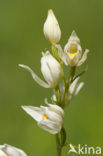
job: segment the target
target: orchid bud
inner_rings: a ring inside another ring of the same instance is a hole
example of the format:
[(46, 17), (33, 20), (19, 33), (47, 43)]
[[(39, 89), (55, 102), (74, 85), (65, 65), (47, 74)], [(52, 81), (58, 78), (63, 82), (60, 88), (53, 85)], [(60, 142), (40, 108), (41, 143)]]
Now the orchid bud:
[(21, 67), (25, 69), (30, 72), (34, 80), (41, 86), (45, 88), (53, 88), (57, 87), (58, 84), (61, 77), (62, 70), (60, 65), (58, 61), (51, 55), (49, 51), (45, 52), (47, 53), (42, 53), (43, 55), (41, 59), (41, 71), (44, 77), (44, 78), (47, 82), (47, 83), (40, 79), (30, 67), (26, 65), (20, 64), (18, 65)]
[(46, 53), (43, 53), (43, 55), (41, 59), (41, 71), (45, 79), (48, 83), (51, 88), (55, 88), (57, 86), (61, 76), (61, 67), (58, 61), (47, 51)]
[(44, 24), (44, 28), (43, 29), (45, 37), (49, 40), (50, 43), (54, 44), (58, 43), (61, 37), (61, 31), (57, 20), (52, 10), (50, 10), (49, 9), (47, 18)]

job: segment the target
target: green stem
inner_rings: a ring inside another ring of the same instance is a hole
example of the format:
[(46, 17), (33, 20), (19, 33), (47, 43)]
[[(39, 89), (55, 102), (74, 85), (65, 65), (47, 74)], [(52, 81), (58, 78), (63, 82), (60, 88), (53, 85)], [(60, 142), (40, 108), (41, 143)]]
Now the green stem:
[(72, 67), (71, 66), (70, 73), (68, 80), (68, 88), (69, 86), (70, 85), (75, 74), (76, 68), (76, 66)]
[(61, 147), (65, 146), (66, 138), (66, 132), (64, 127), (63, 126), (60, 133), (61, 135)]
[(55, 46), (55, 45), (52, 44), (51, 48), (53, 56), (54, 56), (54, 59), (55, 57), (57, 61), (61, 64), (62, 64), (60, 57), (58, 56), (57, 49)]
[(62, 69), (62, 79), (65, 87), (66, 89), (66, 81), (65, 76), (63, 71), (63, 67), (61, 67)]
[(71, 66), (70, 73), (68, 79), (68, 83), (66, 83), (65, 87), (65, 91), (64, 98), (62, 106), (64, 108), (66, 104), (66, 101), (68, 97), (68, 90), (70, 86), (70, 84), (71, 84), (75, 74), (76, 68), (76, 66), (72, 67)]
[(57, 156), (61, 156), (62, 149), (60, 144), (59, 135), (60, 134), (56, 134), (56, 146)]
[(63, 126), (60, 132), (60, 136), (58, 132), (58, 134), (56, 134), (56, 144), (57, 152), (57, 156), (61, 156), (62, 154), (62, 149), (65, 145), (66, 139), (66, 132), (64, 128)]
[(60, 92), (59, 87), (56, 87), (55, 89), (55, 93), (57, 101), (57, 105), (60, 105)]

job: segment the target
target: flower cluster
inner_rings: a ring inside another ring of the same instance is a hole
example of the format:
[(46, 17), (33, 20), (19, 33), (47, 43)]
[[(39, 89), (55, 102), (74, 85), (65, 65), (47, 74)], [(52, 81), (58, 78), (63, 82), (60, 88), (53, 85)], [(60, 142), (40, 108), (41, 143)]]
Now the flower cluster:
[[(82, 82), (78, 83), (80, 76), (87, 70), (85, 70), (80, 73), (76, 75), (76, 68), (81, 65), (86, 61), (89, 50), (87, 49), (86, 49), (83, 54), (82, 48), (80, 42), (80, 40), (75, 31), (72, 32), (63, 50), (61, 45), (59, 44), (58, 44), (61, 38), (61, 30), (58, 22), (52, 10), (50, 10), (49, 9), (47, 18), (44, 24), (43, 31), (46, 38), (50, 43), (51, 45), (51, 53), (50, 51), (42, 52), (41, 63), (41, 71), (45, 80), (43, 80), (37, 76), (35, 72), (28, 66), (27, 65), (19, 64), (19, 66), (29, 71), (35, 81), (41, 86), (45, 88), (53, 88), (53, 95), (49, 100), (49, 104), (46, 98), (44, 102), (48, 105), (46, 106), (35, 107), (31, 106), (22, 106), (22, 107), (32, 118), (36, 120), (39, 127), (51, 133), (52, 134), (58, 134), (60, 131), (62, 136), (63, 133), (63, 138), (65, 141), (65, 131), (63, 123), (64, 121), (64, 110), (65, 106), (69, 104), (73, 97), (76, 96), (85, 83)], [(69, 70), (68, 78), (66, 81), (65, 73), (64, 75), (63, 65), (66, 65)], [(65, 145), (60, 143), (60, 147), (64, 146)]]

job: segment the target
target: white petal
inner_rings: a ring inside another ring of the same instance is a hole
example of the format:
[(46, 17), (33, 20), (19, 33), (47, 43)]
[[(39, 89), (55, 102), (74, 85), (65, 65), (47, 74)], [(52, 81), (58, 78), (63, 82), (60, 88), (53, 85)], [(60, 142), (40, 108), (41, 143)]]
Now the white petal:
[(49, 104), (47, 98), (45, 98), (44, 101), (44, 103), (48, 105)]
[(81, 59), (78, 63), (77, 66), (79, 66), (83, 64), (86, 60), (87, 59), (87, 55), (89, 51), (90, 50), (86, 49)]
[(64, 84), (61, 82), (59, 85), (59, 87), (61, 94), (64, 94), (65, 88)]
[(71, 93), (72, 95), (75, 90), (78, 82), (78, 81), (80, 77), (79, 77), (75, 79), (71, 84), (69, 88), (70, 95)]
[(75, 92), (75, 95), (77, 95), (84, 85), (84, 83), (82, 82), (80, 83), (79, 84)]
[(45, 88), (50, 88), (50, 86), (38, 77), (29, 66), (21, 64), (19, 64), (19, 66), (29, 71), (31, 74), (34, 80), (41, 86)]
[(40, 107), (44, 113), (44, 115), (45, 113), (50, 121), (54, 121), (56, 124), (56, 122), (60, 122), (62, 124), (63, 123), (63, 119), (64, 117), (61, 113), (61, 112), (56, 109), (55, 109), (52, 107), (48, 107), (40, 106)]
[(2, 152), (1, 154), (0, 152), (0, 156), (27, 156), (25, 152), (24, 154), (24, 150), (23, 152), (22, 150), (17, 148), (10, 145), (4, 144), (4, 145), (0, 147), (1, 150), (0, 151), (1, 153), (1, 151), (4, 152), (4, 155), (2, 155)]
[(42, 120), (42, 121), (38, 123), (38, 126), (43, 129), (47, 131), (52, 134), (55, 134), (60, 132), (61, 128), (61, 124), (57, 123), (59, 122), (55, 122), (48, 120)]
[(73, 30), (71, 35), (68, 41), (76, 41), (76, 42), (80, 43), (80, 40), (77, 35), (75, 31), (76, 30)]
[(53, 93), (52, 98), (54, 101), (57, 101), (56, 95), (54, 94)]
[(50, 107), (55, 109), (61, 112), (64, 117), (64, 110), (60, 107), (58, 105), (52, 104), (48, 104), (49, 107), (50, 105)]
[(79, 49), (81, 51), (82, 50), (80, 44), (80, 40), (76, 34), (74, 30), (71, 35), (68, 40), (68, 41), (65, 46), (64, 48), (64, 52), (68, 52), (67, 51), (71, 44), (73, 44), (77, 45), (78, 48), (76, 49)]
[(5, 147), (5, 145), (0, 145), (0, 149), (6, 148)]
[(77, 52), (72, 56), (69, 55), (71, 54), (68, 54), (69, 58), (68, 60), (68, 64), (71, 66), (77, 66), (79, 59), (80, 61), (81, 56), (81, 52), (77, 51), (79, 52)]
[(67, 105), (69, 102), (70, 100), (71, 102), (73, 95), (69, 95), (67, 100), (66, 103)]
[(42, 120), (42, 116), (43, 114), (42, 110), (38, 107), (28, 106), (22, 106), (23, 110), (28, 114), (34, 119), (37, 121), (37, 122)]
[(55, 45), (58, 50), (57, 51), (60, 58), (65, 64), (66, 65), (68, 65), (68, 60), (67, 62), (68, 58), (68, 55), (67, 54), (63, 52), (62, 47), (58, 44), (56, 45)]
[[(47, 106), (49, 103), (47, 98), (45, 98), (44, 101), (44, 102)], [(54, 94), (53, 93), (52, 98), (55, 102), (56, 100), (56, 95)]]
[(0, 151), (0, 156), (9, 156), (6, 154), (1, 150)]
[(23, 151), (19, 149), (9, 145), (7, 149), (7, 150), (8, 155), (12, 156), (10, 155), (15, 156), (26, 156), (26, 155)]
[(40, 106), (40, 107), (44, 113), (45, 114), (47, 115), (49, 120), (56, 122), (60, 122), (62, 124), (63, 123), (64, 115), (64, 110), (60, 107), (58, 105), (52, 104), (48, 104), (47, 102), (47, 104), (49, 107)]
[(61, 95), (61, 101), (63, 101), (64, 97), (65, 88), (64, 83), (60, 83), (59, 86), (60, 91)]

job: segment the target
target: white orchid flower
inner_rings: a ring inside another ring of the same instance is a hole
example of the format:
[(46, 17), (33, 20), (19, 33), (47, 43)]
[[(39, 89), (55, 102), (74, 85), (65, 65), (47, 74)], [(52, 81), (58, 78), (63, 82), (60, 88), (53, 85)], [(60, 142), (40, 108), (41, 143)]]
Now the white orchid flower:
[(27, 156), (25, 152), (20, 149), (17, 148), (7, 144), (3, 144), (5, 145), (0, 145), (0, 156)]
[(64, 52), (63, 51), (60, 45), (56, 45), (56, 46), (58, 50), (58, 54), (61, 59), (66, 65), (75, 66), (79, 66), (83, 64), (86, 60), (87, 58), (87, 54), (89, 51), (87, 48), (82, 56), (82, 49), (80, 44), (80, 40), (76, 34), (75, 31), (73, 31), (69, 39), (67, 44), (65, 45)]
[(47, 53), (42, 53), (43, 57), (42, 55), (41, 62), (41, 71), (44, 77), (47, 82), (47, 83), (42, 80), (35, 74), (31, 68), (25, 65), (21, 64), (18, 65), (23, 68), (24, 68), (30, 72), (34, 80), (40, 85), (45, 88), (54, 88), (58, 85), (61, 75), (61, 67), (58, 61), (51, 55), (49, 51), (45, 52)]
[(68, 99), (70, 100), (75, 96), (77, 95), (84, 85), (84, 82), (82, 82), (78, 83), (78, 82), (80, 78), (81, 77), (79, 77), (75, 79), (71, 84), (69, 88), (69, 95)]
[(22, 107), (26, 113), (28, 113), (31, 117), (37, 121), (39, 127), (47, 131), (52, 134), (54, 134), (59, 133), (62, 127), (64, 118), (64, 112), (62, 108), (57, 105), (49, 104), (48, 103), (48, 107), (40, 106), (41, 107), (26, 106), (22, 106)]
[(44, 28), (43, 29), (45, 37), (52, 43), (54, 44), (59, 42), (59, 41), (61, 37), (61, 31), (57, 20), (52, 10), (50, 10), (49, 9), (47, 18), (44, 24)]

